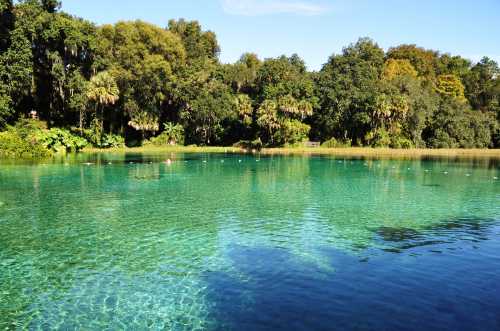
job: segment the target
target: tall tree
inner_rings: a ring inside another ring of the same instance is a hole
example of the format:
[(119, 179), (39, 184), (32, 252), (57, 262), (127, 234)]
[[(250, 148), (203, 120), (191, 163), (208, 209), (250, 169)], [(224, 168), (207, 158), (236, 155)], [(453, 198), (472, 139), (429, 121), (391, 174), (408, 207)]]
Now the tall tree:
[[(179, 72), (185, 63), (186, 53), (180, 37), (171, 32), (141, 21), (133, 22), (120, 22), (115, 25), (105, 25), (98, 30), (99, 39), (98, 52), (94, 66), (101, 70), (109, 70), (116, 79), (120, 92), (120, 101), (115, 112), (109, 114), (111, 122), (120, 124), (127, 123), (132, 127), (143, 133), (159, 127), (158, 121), (174, 99), (175, 84), (177, 84)], [(115, 129), (111, 127), (111, 132)]]
[(0, 53), (2, 53), (9, 47), (10, 41), (10, 34), (14, 26), (14, 14), (13, 10), (14, 8), (12, 0), (1, 0), (0, 3)]
[(195, 90), (196, 96), (190, 98), (188, 102), (184, 104), (181, 113), (181, 121), (188, 130), (188, 141), (203, 145), (207, 145), (220, 143), (224, 133), (224, 128), (223, 123), (233, 119), (237, 115), (233, 111), (233, 97), (229, 87), (216, 80), (210, 80)]
[(259, 69), (262, 63), (256, 55), (252, 53), (247, 53), (242, 55), (236, 63), (232, 64), (228, 64), (223, 67), (222, 72), (223, 80), (234, 89), (234, 93), (245, 93), (254, 96), (256, 92), (256, 81)]
[(302, 122), (309, 119), (318, 103), (315, 93), (314, 81), (311, 74), (307, 72), (304, 61), (295, 54), (289, 57), (283, 56), (276, 58), (266, 59), (259, 67), (256, 75), (254, 96), (257, 104), (257, 114), (256, 123), (261, 129), (261, 138), (267, 145), (278, 145), (288, 143), (292, 144), (308, 138), (310, 126)]
[(89, 82), (79, 71), (75, 71), (70, 76), (67, 83), (69, 91), (69, 109), (74, 112), (78, 114), (78, 126), (80, 130), (80, 134), (83, 134), (83, 131), (85, 123), (85, 119), (88, 108), (88, 94)]
[(383, 70), (384, 62), (384, 52), (373, 40), (366, 38), (362, 38), (356, 43), (344, 49), (342, 55), (333, 55), (323, 67), (317, 79), (318, 93), (321, 99), (321, 107), (314, 117), (314, 131), (313, 136), (323, 141), (332, 138), (344, 140), (350, 140), (358, 144), (363, 144), (365, 136), (371, 130), (371, 115), (376, 107), (377, 97), (379, 93), (379, 80)]
[(203, 31), (200, 24), (196, 21), (187, 21), (183, 19), (178, 20), (170, 20), (167, 29), (171, 32), (181, 37), (183, 43), (187, 53), (187, 57), (190, 62), (208, 58), (213, 60), (217, 59), (220, 52), (220, 48), (218, 44), (217, 39), (214, 33), (210, 31)]
[(466, 95), (473, 108), (487, 111), (500, 112), (500, 68), (496, 62), (486, 57), (484, 57), (481, 61), (474, 65), (465, 78)]
[(95, 118), (97, 122), (96, 133), (98, 141), (99, 143), (101, 141), (103, 132), (104, 110), (106, 106), (113, 105), (118, 101), (120, 92), (114, 77), (108, 72), (101, 72), (91, 78), (89, 86), (87, 90), (87, 97), (95, 106)]

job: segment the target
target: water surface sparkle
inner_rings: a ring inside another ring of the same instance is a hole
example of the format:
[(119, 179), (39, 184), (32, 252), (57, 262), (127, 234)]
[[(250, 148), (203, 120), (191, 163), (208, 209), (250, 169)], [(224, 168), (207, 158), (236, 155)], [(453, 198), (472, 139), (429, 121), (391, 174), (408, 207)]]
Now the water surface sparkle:
[[(0, 164), (0, 329), (61, 330), (151, 330), (489, 330), (500, 329), (500, 172), (497, 161), (416, 160), (412, 161), (354, 159), (334, 157), (299, 157), (216, 154), (84, 154), (44, 164)], [(169, 157), (173, 164), (162, 162)]]

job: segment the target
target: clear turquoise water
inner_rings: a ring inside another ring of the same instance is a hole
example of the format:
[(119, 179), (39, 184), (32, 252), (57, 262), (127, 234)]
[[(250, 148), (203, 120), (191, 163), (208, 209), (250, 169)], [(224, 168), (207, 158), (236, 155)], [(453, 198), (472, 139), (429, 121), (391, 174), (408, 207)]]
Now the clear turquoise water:
[[(63, 330), (330, 330), (500, 330), (500, 199), (499, 162), (492, 160), (467, 161), (445, 160), (360, 160), (329, 157), (278, 157), (192, 154), (120, 155), (105, 154), (77, 156), (44, 164), (0, 164), (0, 329)], [(161, 162), (167, 158), (174, 160), (170, 166)]]

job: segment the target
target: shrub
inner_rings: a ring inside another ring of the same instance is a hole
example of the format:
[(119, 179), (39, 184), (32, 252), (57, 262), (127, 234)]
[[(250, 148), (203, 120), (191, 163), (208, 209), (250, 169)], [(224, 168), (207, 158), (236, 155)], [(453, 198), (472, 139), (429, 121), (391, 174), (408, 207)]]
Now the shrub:
[(389, 147), (391, 143), (391, 137), (388, 131), (382, 128), (378, 129), (376, 129), (369, 132), (365, 137), (366, 142), (370, 145), (370, 146), (379, 148), (382, 147)]
[(184, 129), (182, 125), (178, 124), (174, 125), (173, 123), (164, 123), (164, 130), (159, 136), (151, 138), (146, 144), (152, 144), (156, 146), (175, 145), (184, 145)]
[(414, 147), (414, 145), (412, 141), (406, 138), (402, 137), (396, 137), (392, 139), (390, 147), (392, 148), (409, 149)]
[(275, 141), (282, 145), (294, 145), (306, 141), (308, 137), (310, 130), (310, 125), (305, 124), (298, 120), (286, 120), (282, 122), (281, 129), (275, 133)]
[(22, 118), (15, 123), (14, 127), (12, 127), (23, 139), (27, 138), (32, 135), (39, 131), (46, 130), (47, 130), (47, 126), (46, 122), (34, 119), (24, 118)]
[(112, 134), (104, 134), (100, 131), (98, 126), (94, 125), (90, 125), (92, 126), (88, 129), (83, 130), (83, 137), (93, 146), (99, 148), (119, 148), (125, 146), (125, 140), (123, 136)]
[(0, 133), (0, 156), (11, 158), (41, 158), (50, 156), (50, 151), (46, 148), (34, 137), (33, 132), (30, 133), (26, 130), (18, 131), (16, 127), (8, 126), (6, 131)]
[(42, 146), (49, 150), (57, 153), (66, 152), (77, 152), (87, 146), (88, 142), (84, 138), (71, 134), (68, 130), (56, 128), (53, 128), (49, 130), (40, 130), (35, 133), (35, 137)]
[(125, 146), (125, 138), (119, 135), (109, 134), (104, 134), (102, 138), (100, 145), (96, 147), (103, 148), (120, 148)]
[(332, 138), (326, 141), (321, 144), (321, 147), (326, 148), (340, 148), (351, 147), (352, 143), (353, 142), (349, 139), (341, 140), (340, 141), (334, 138)]
[(246, 149), (248, 150), (253, 149), (260, 151), (262, 149), (263, 145), (262, 141), (261, 141), (260, 137), (252, 141), (246, 140), (244, 140), (240, 141), (233, 145), (235, 147)]
[(82, 135), (92, 146), (97, 147), (101, 147), (103, 136), (101, 126), (98, 120), (94, 119), (90, 124), (90, 128), (86, 129), (83, 130)]
[(77, 152), (83, 148), (88, 144), (86, 140), (74, 134), (67, 130), (57, 128), (47, 129), (46, 123), (38, 120), (30, 119), (21, 119), (13, 126), (8, 126), (6, 131), (0, 133), (0, 155), (7, 157), (30, 158), (36, 158), (47, 157), (54, 153), (65, 152)]

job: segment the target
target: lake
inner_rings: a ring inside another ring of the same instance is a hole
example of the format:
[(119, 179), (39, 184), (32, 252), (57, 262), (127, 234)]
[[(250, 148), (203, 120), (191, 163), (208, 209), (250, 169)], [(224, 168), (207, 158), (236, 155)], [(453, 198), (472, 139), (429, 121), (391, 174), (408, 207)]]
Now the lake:
[[(462, 160), (440, 159), (399, 160), (308, 156), (270, 156), (227, 154), (82, 154), (39, 164), (1, 162), (0, 167), (0, 329), (63, 330), (477, 330), (500, 330), (500, 162), (490, 159)], [(170, 157), (172, 164), (163, 163)]]

